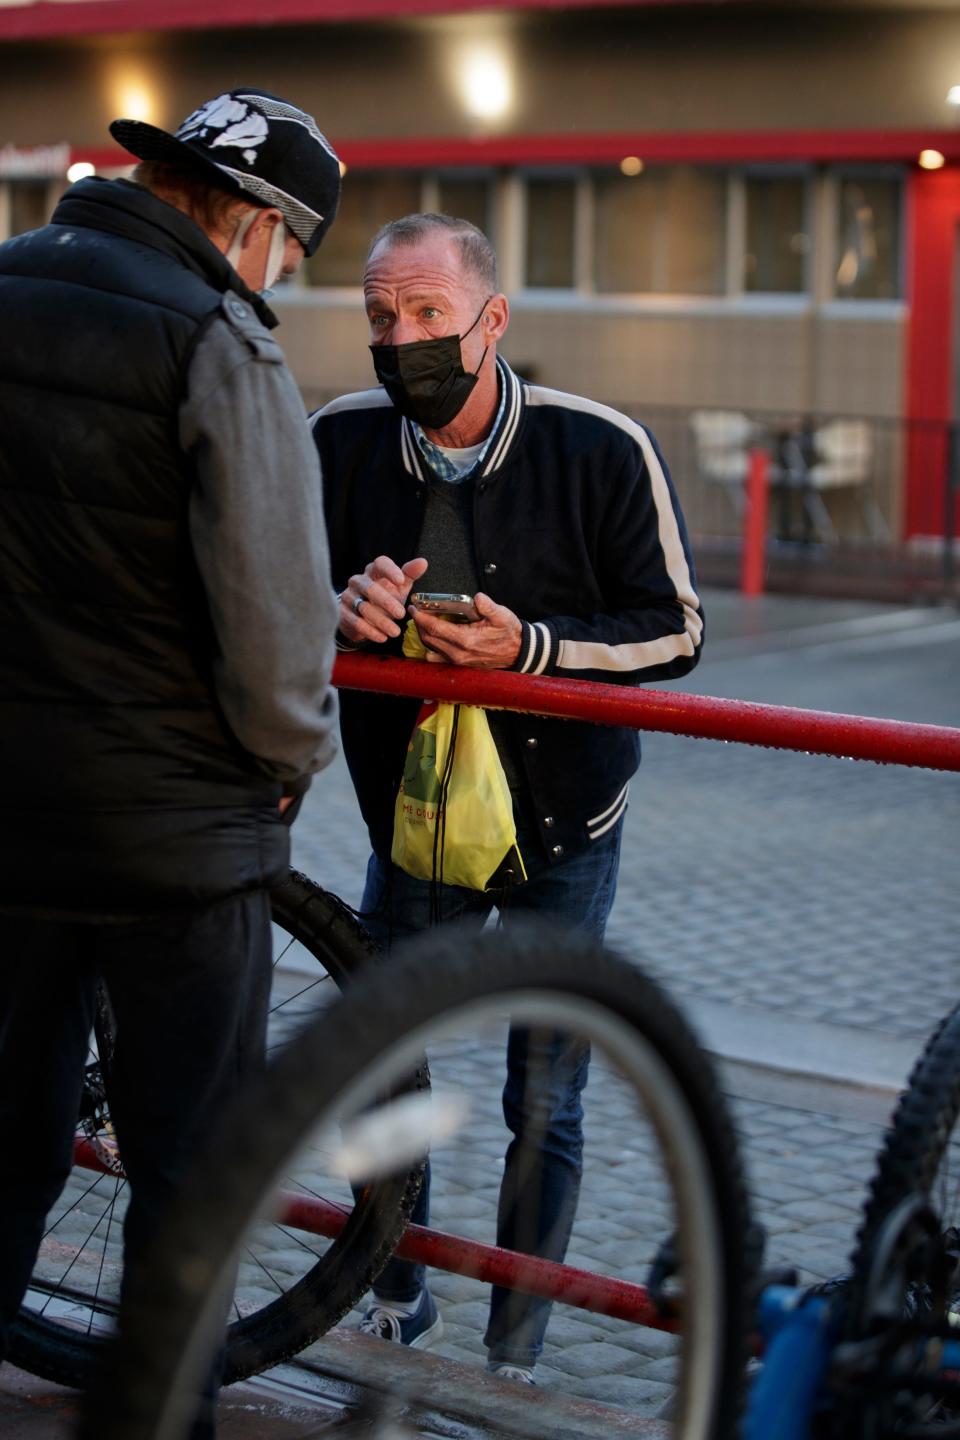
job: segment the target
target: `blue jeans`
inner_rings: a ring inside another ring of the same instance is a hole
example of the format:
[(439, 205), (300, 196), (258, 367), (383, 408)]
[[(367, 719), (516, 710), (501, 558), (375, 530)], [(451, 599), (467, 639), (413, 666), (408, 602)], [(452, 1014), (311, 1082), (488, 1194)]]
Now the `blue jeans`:
[[(581, 1094), (587, 1080), (590, 1048), (569, 1034), (512, 1026), (508, 1037), (506, 1082), (503, 1094), (503, 1115), (513, 1137), (507, 1151), (498, 1207), (497, 1245), (561, 1262), (565, 1256), (579, 1197), (583, 1150)], [(514, 915), (539, 915), (570, 924), (601, 941), (616, 891), (622, 822), (584, 851), (553, 867), (528, 865), (530, 879), (510, 890), (509, 904), (501, 918), (506, 925)], [(370, 858), (361, 908), (366, 925), (384, 949), (427, 928), (430, 922), (430, 886), (381, 861), (375, 854)], [(541, 1351), (552, 1302), (493, 1286), (485, 1341), (490, 1362), (532, 1365)], [(496, 905), (498, 895), (445, 885), (442, 890), (442, 923), (480, 928)], [(414, 1300), (424, 1283), (424, 1266), (392, 1260), (374, 1283), (376, 1297), (386, 1300)], [(422, 1225), (429, 1223), (429, 1168), (411, 1220)], [(519, 835), (521, 853), (535, 854)]]

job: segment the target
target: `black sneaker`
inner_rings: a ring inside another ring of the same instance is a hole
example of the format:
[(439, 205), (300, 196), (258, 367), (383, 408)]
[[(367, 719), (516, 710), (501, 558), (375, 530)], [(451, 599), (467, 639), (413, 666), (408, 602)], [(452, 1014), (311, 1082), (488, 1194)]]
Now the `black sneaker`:
[(388, 1301), (377, 1299), (369, 1306), (358, 1326), (359, 1332), (414, 1348), (425, 1348), (440, 1338), (443, 1332), (443, 1323), (429, 1289), (424, 1287), (416, 1310), (409, 1314), (391, 1306)]

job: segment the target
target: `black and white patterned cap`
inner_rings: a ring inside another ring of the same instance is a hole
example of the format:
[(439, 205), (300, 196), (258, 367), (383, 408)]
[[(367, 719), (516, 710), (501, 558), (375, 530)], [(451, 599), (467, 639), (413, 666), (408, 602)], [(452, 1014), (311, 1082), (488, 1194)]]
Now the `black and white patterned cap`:
[(340, 193), (340, 167), (337, 155), (310, 115), (277, 96), (252, 88), (229, 91), (209, 101), (190, 115), (173, 135), (147, 123), (123, 118), (113, 121), (109, 131), (121, 145), (140, 159), (192, 166), (206, 173), (209, 180), (258, 204), (279, 209), (308, 256), (315, 252), (336, 214)]

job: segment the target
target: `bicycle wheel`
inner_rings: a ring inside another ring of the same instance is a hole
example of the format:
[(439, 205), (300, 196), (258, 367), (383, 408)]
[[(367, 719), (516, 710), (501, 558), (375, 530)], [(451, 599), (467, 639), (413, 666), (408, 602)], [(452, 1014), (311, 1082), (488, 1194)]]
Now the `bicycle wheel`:
[(960, 1435), (956, 1395), (947, 1413), (932, 1383), (929, 1389), (918, 1383), (922, 1362), (917, 1340), (956, 1333), (951, 1322), (960, 1294), (960, 1005), (940, 1022), (914, 1067), (885, 1138), (870, 1186), (853, 1256), (846, 1331), (850, 1340), (889, 1336), (882, 1358), (882, 1375), (864, 1400), (863, 1435), (925, 1434), (928, 1422), (933, 1436)]
[[(85, 1151), (49, 1221), (29, 1292), (11, 1336), (10, 1359), (22, 1368), (63, 1385), (85, 1386), (98, 1343), (112, 1330), (118, 1310), (126, 1184), (110, 1127), (108, 1094), (112, 1036), (108, 1011), (100, 1005), (88, 1069), (80, 1127)], [(331, 1326), (359, 1297), (388, 1258), (416, 1196), (422, 1172), (418, 1169), (363, 1191), (355, 1205), (348, 1186), (338, 1177), (290, 1177), (288, 1189), (323, 1194), (351, 1216), (335, 1238), (292, 1236), (287, 1226), (272, 1227), (251, 1238), (247, 1255), (242, 1259), (227, 1341), (224, 1381), (228, 1384), (294, 1354)], [(267, 1051), (274, 1052), (300, 1026), (325, 1009), (331, 997), (379, 954), (359, 920), (338, 898), (295, 871), (271, 895), (274, 930), (274, 973)], [(86, 1167), (99, 1163), (110, 1167), (107, 1175)]]
[[(318, 1131), (340, 1149), (344, 1169), (407, 1164), (413, 1153), (431, 1150), (434, 1201), (452, 1196), (452, 1212), (472, 1225), (483, 1188), (496, 1189), (496, 1157), (503, 1143), (490, 1122), (502, 1085), (487, 1078), (487, 1058), (501, 1071), (508, 1024), (590, 1045), (592, 1102), (618, 1134), (605, 1176), (591, 1158), (583, 1174), (607, 1189), (614, 1167), (635, 1165), (640, 1188), (623, 1209), (612, 1272), (619, 1278), (645, 1272), (665, 1232), (676, 1234), (679, 1290), (672, 1316), (679, 1332), (672, 1424), (676, 1440), (729, 1440), (737, 1433), (752, 1277), (745, 1246), (749, 1216), (733, 1130), (709, 1064), (684, 1020), (656, 984), (587, 939), (517, 924), (491, 934), (433, 932), (378, 971), (361, 977), (313, 1029), (297, 1038), (244, 1106), (237, 1107), (188, 1185), (157, 1249), (152, 1270), (126, 1308), (110, 1360), (103, 1405), (92, 1399), (85, 1431), (91, 1440), (177, 1440), (189, 1422), (197, 1376), (205, 1373), (216, 1339), (220, 1289), (251, 1217), (271, 1208), (276, 1177), (284, 1173), (289, 1153)], [(432, 1083), (430, 1109), (402, 1110), (383, 1098), (427, 1051)], [(555, 1300), (597, 1310), (595, 1277), (563, 1271)], [(358, 1337), (362, 1381), (374, 1384), (384, 1341)], [(597, 1322), (622, 1326), (621, 1351), (642, 1331), (603, 1300)], [(532, 1128), (544, 1090), (538, 1078), (528, 1097)], [(647, 1130), (660, 1148), (639, 1153)], [(522, 1192), (527, 1198), (544, 1192), (533, 1178)], [(526, 1293), (545, 1282), (520, 1274)], [(466, 1157), (475, 1143), (481, 1151), (475, 1171)], [(469, 1243), (459, 1238), (449, 1247), (463, 1256)], [(450, 1406), (456, 1387), (447, 1384), (443, 1404)]]

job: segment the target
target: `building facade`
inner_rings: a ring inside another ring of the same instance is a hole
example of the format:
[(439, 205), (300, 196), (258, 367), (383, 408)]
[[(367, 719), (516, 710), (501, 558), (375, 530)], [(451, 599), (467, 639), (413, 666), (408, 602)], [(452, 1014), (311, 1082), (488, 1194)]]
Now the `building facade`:
[[(246, 82), (274, 90), (312, 109), (346, 164), (341, 216), (318, 254), (277, 294), (284, 346), (309, 403), (372, 382), (359, 283), (368, 239), (381, 222), (415, 209), (442, 209), (472, 218), (495, 240), (513, 316), (504, 353), (520, 371), (677, 427), (691, 411), (747, 413), (778, 426), (805, 416), (870, 418), (886, 457), (876, 499), (882, 525), (896, 537), (942, 534), (948, 430), (958, 411), (956, 262), (960, 199), (960, 108), (947, 98), (960, 81), (960, 3), (599, 3), (540, 0), (480, 6), (445, 0), (204, 0), (168, 0), (161, 19), (146, 0), (1, 1), (0, 6), (0, 237), (43, 223), (74, 164), (122, 174), (130, 159), (110, 143), (106, 125), (121, 113), (172, 128), (199, 100)], [(856, 523), (842, 496), (830, 501), (839, 528)]]

